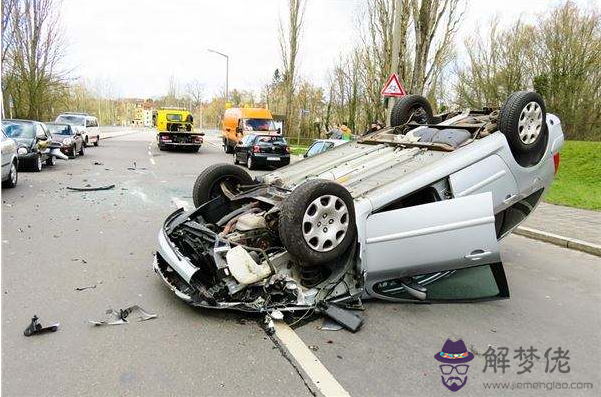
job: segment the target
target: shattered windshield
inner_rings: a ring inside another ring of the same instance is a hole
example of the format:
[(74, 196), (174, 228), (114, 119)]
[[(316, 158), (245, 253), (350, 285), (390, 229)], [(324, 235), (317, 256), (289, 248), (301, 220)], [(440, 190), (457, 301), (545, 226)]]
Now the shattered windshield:
[(6, 135), (11, 138), (19, 138), (32, 139), (35, 135), (34, 128), (33, 124), (24, 122), (11, 122), (3, 121), (2, 125), (4, 128)]
[(51, 134), (56, 135), (72, 135), (71, 131), (67, 125), (47, 124), (47, 127)]

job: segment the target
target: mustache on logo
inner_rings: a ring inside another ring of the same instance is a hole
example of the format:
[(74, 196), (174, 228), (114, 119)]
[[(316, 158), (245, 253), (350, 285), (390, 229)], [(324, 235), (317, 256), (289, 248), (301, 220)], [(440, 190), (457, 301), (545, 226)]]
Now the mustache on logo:
[(466, 376), (465, 380), (460, 379), (462, 378), (457, 377), (450, 377), (447, 379), (445, 381), (443, 377), (443, 380), (447, 386), (451, 386), (452, 383), (456, 383), (460, 386), (462, 386), (467, 378)]

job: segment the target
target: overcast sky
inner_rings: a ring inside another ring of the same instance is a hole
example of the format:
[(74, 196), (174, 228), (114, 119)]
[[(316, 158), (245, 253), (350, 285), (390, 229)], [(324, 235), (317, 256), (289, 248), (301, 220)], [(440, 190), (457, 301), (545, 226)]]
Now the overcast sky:
[[(205, 85), (206, 100), (223, 89), (225, 78), (225, 59), (206, 50), (210, 48), (230, 55), (230, 88), (259, 90), (271, 77), (274, 70), (280, 66), (278, 39), (279, 14), (284, 14), (287, 0), (173, 0), (166, 1), (122, 0), (63, 0), (61, 17), (68, 44), (65, 63), (78, 76), (93, 82), (100, 81), (110, 82), (112, 97), (149, 97), (165, 95), (171, 74), (182, 84), (196, 78)], [(339, 55), (357, 40), (356, 24), (360, 16), (361, 0), (308, 0), (300, 51), (300, 73), (318, 84), (324, 84), (328, 69)], [(484, 26), (496, 13), (504, 23), (518, 19), (529, 20), (548, 9), (549, 4), (556, 4), (558, 0), (505, 0), (501, 1), (467, 0), (466, 14), (460, 32), (460, 38), (475, 31), (478, 25)], [(578, 0), (579, 5), (600, 4), (601, 0)]]

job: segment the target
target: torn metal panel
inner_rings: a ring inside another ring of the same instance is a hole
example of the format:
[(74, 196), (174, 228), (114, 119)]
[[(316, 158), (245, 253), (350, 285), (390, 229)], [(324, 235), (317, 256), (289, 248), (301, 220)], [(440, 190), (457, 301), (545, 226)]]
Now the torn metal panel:
[(117, 310), (111, 308), (107, 309), (106, 313), (107, 317), (103, 320), (89, 320), (89, 322), (97, 326), (110, 325), (117, 325), (129, 323), (133, 316), (135, 321), (146, 321), (152, 319), (157, 318), (157, 314), (150, 313), (145, 310), (141, 307), (137, 305), (133, 305), (125, 309), (121, 309)]

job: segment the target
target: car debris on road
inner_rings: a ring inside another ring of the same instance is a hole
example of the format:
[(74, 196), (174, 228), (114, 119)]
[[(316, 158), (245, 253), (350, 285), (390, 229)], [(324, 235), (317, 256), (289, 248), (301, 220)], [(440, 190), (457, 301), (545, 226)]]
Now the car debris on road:
[(51, 332), (56, 332), (58, 329), (60, 324), (58, 323), (45, 327), (42, 326), (37, 315), (34, 315), (31, 322), (28, 326), (24, 331), (24, 335), (28, 337), (34, 335)]
[(116, 310), (111, 308), (107, 309), (106, 313), (107, 317), (103, 320), (89, 320), (90, 323), (96, 326), (112, 325), (116, 325), (125, 324), (131, 321), (132, 315), (138, 314), (136, 321), (145, 321), (157, 318), (157, 314), (155, 314), (148, 312), (138, 305), (134, 305), (123, 309)]
[(111, 185), (92, 187), (94, 186), (89, 185), (84, 187), (69, 187), (68, 185), (67, 189), (74, 191), (81, 191), (85, 192), (90, 191), (100, 191), (113, 189), (115, 186), (115, 184), (109, 184)]

